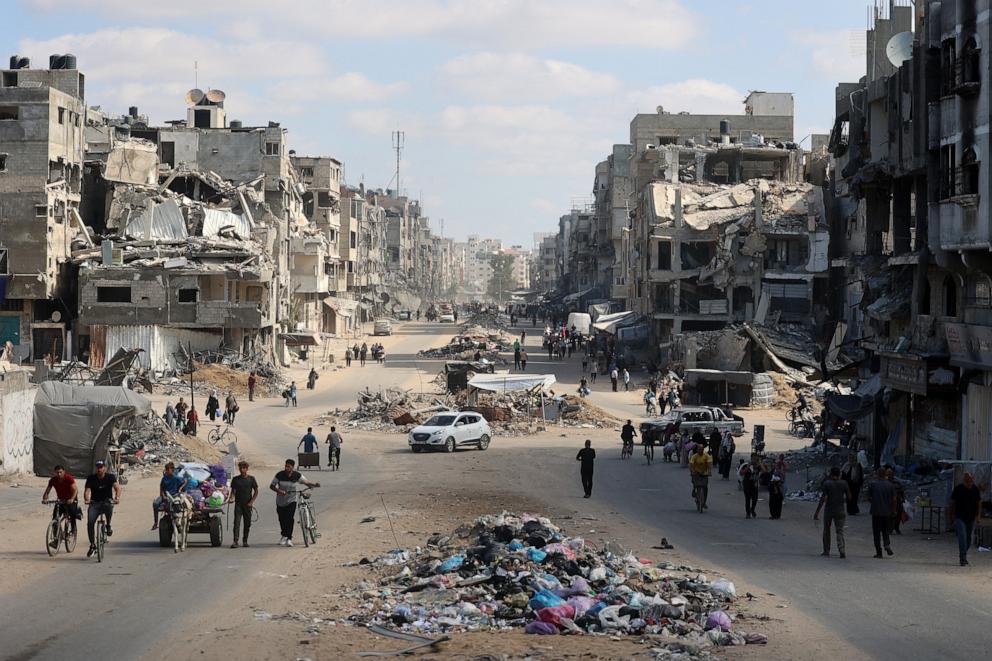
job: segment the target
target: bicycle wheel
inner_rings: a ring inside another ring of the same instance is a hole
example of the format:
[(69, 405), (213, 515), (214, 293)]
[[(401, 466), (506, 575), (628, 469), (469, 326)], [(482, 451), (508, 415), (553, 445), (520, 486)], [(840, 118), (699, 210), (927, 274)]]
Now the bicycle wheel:
[(67, 553), (72, 553), (75, 548), (77, 540), (77, 532), (72, 529), (73, 522), (67, 519), (63, 519), (63, 534), (64, 546)]
[(220, 441), (221, 435), (219, 428), (215, 428), (208, 433), (207, 441), (212, 445), (216, 445)]
[(309, 547), (310, 543), (309, 538), (309, 521), (307, 509), (305, 505), (302, 505), (299, 510), (300, 514), (299, 519), (299, 524), (301, 531), (301, 535), (303, 539), (305, 547)]
[(58, 519), (52, 519), (46, 529), (46, 549), (49, 556), (53, 557), (59, 552), (61, 543), (61, 532)]
[(237, 443), (237, 437), (235, 433), (229, 428), (223, 433), (221, 437), (222, 442), (226, 445), (232, 443)]
[(311, 535), (311, 543), (315, 544), (320, 535), (318, 528), (317, 518), (316, 513), (312, 505), (309, 506), (310, 511), (309, 515), (311, 519), (311, 525), (310, 529)]
[(98, 561), (102, 563), (104, 556), (105, 532), (105, 523), (102, 517), (97, 520), (95, 527), (95, 531), (96, 553)]

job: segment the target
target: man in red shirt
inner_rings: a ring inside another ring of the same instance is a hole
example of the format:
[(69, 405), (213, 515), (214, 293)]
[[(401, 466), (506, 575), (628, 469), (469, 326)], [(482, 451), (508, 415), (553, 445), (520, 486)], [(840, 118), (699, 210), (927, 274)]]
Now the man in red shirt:
[[(74, 477), (66, 471), (62, 465), (55, 465), (53, 475), (50, 479), (42, 497), (43, 504), (47, 503), (50, 492), (54, 488), (58, 500), (65, 502), (70, 516), (73, 533), (76, 533), (76, 524), (78, 509), (78, 495), (76, 483)], [(57, 504), (53, 511), (53, 518), (58, 518), (62, 505)]]

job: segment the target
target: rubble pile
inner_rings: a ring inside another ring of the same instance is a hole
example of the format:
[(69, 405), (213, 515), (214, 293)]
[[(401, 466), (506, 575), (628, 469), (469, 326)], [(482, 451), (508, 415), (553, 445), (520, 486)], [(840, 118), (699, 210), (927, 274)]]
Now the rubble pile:
[[(193, 388), (195, 393), (207, 396), (215, 390), (219, 395), (231, 392), (237, 397), (247, 397), (249, 370), (218, 362), (207, 364), (197, 362), (193, 375)], [(281, 372), (270, 365), (268, 369), (257, 371), (256, 395), (272, 397), (279, 396), (288, 384)], [(155, 385), (158, 391), (171, 396), (189, 396), (190, 382), (188, 375), (159, 380)]]
[(170, 430), (162, 418), (153, 413), (146, 416), (137, 416), (128, 421), (118, 432), (116, 443), (122, 450), (122, 461), (133, 466), (147, 466), (160, 465), (172, 461), (177, 463), (201, 460), (187, 445), (191, 443), (188, 437)]
[(611, 542), (601, 548), (579, 537), (570, 537), (545, 517), (507, 513), (482, 517), (448, 535), (434, 534), (421, 549), (392, 551), (375, 559), (350, 564), (366, 565), (378, 576), (373, 580), (362, 580), (355, 595), (364, 603), (348, 620), (359, 625), (383, 625), (418, 633), (522, 630), (529, 634), (605, 634), (613, 636), (643, 636), (643, 643), (677, 652), (690, 648), (767, 643), (765, 634), (741, 632), (735, 624), (748, 616), (735, 606), (736, 588), (723, 578), (711, 581), (694, 567), (643, 559)]
[(508, 316), (502, 313), (485, 311), (476, 313), (467, 319), (461, 326), (463, 333), (470, 333), (469, 329), (478, 328), (490, 329), (496, 332), (505, 332), (510, 330), (510, 321)]
[(422, 420), (437, 411), (452, 410), (455, 404), (448, 396), (426, 393), (415, 393), (411, 390), (395, 388), (377, 391), (367, 388), (357, 394), (357, 407), (345, 410), (337, 409), (317, 417), (314, 421), (315, 425), (340, 424), (347, 428), (371, 431), (394, 431), (406, 433)]

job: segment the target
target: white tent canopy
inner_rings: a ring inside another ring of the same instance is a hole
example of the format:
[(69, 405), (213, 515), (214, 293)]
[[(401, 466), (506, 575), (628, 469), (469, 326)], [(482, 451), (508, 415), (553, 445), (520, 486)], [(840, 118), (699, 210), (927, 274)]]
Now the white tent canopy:
[(535, 374), (531, 375), (517, 374), (477, 374), (468, 382), (468, 386), (475, 389), (501, 393), (510, 392), (528, 391), (538, 388), (546, 390), (557, 381), (553, 374)]
[(635, 312), (628, 311), (623, 312), (599, 316), (596, 323), (593, 324), (593, 328), (611, 334), (616, 334), (618, 327), (625, 322), (629, 322), (634, 320), (636, 316)]

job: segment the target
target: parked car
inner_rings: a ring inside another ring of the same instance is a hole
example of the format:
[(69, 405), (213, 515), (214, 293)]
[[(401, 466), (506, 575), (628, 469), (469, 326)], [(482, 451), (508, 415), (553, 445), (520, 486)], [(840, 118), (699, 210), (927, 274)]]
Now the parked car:
[(398, 319), (402, 321), (410, 321), (412, 317), (411, 311), (407, 310), (403, 310), (398, 313)]
[(450, 312), (442, 312), (439, 317), (439, 323), (455, 323), (454, 313), (449, 311)]
[(653, 435), (656, 441), (662, 440), (665, 429), (671, 423), (678, 423), (679, 431), (687, 431), (691, 434), (698, 430), (705, 436), (709, 435), (714, 428), (722, 433), (728, 429), (734, 436), (740, 436), (744, 433), (743, 422), (729, 417), (719, 407), (696, 406), (678, 408), (660, 417), (642, 422), (640, 426), (640, 433), (642, 437), (646, 434)]
[(416, 427), (409, 433), (408, 442), (413, 452), (417, 453), (427, 449), (442, 449), (447, 452), (454, 452), (457, 447), (476, 447), (481, 450), (486, 450), (491, 442), (492, 431), (488, 423), (481, 414), (474, 412), (443, 412), (433, 416), (422, 425)]
[(377, 336), (384, 335), (388, 336), (392, 334), (392, 328), (391, 323), (387, 320), (378, 320), (374, 322), (373, 336)]

